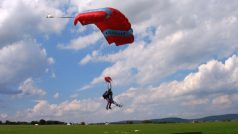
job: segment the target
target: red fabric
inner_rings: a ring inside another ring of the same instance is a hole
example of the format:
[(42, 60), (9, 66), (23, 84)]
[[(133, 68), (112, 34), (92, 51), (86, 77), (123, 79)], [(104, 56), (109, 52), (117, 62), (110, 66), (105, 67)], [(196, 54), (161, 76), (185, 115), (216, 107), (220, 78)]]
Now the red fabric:
[(74, 25), (77, 25), (78, 21), (79, 22), (83, 25), (92, 24), (98, 22), (104, 21), (106, 17), (107, 14), (105, 12), (101, 11), (96, 11), (98, 12), (90, 12), (82, 13), (76, 16), (74, 20)]
[[(127, 18), (119, 11), (113, 8), (107, 8), (109, 9), (113, 12), (112, 13), (109, 17), (107, 17), (107, 13), (103, 11), (99, 11), (89, 12), (79, 14), (75, 17), (74, 24), (76, 25), (78, 21), (83, 25), (91, 24), (95, 24), (101, 31), (102, 32), (107, 29), (127, 31), (131, 29), (131, 25)], [(117, 46), (135, 42), (134, 41), (134, 36), (132, 35), (124, 37), (116, 36), (107, 36), (106, 39), (107, 40), (109, 44), (114, 43), (117, 45)]]
[(111, 77), (107, 76), (108, 77), (104, 77), (104, 79), (105, 81), (110, 83), (112, 81)]

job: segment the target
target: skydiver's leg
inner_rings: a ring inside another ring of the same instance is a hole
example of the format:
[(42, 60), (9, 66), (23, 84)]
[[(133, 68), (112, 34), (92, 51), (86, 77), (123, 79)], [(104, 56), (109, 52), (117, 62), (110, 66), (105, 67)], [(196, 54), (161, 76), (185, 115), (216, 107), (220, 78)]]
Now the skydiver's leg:
[(109, 105), (109, 109), (111, 109), (111, 105), (112, 103), (110, 101)]
[(107, 101), (106, 109), (108, 110), (109, 109), (109, 105), (110, 103), (109, 99), (106, 99)]
[(114, 104), (119, 107), (122, 107), (122, 105), (114, 101), (113, 100), (113, 104)]
[(109, 109), (111, 109), (111, 104), (113, 103), (113, 99), (109, 97), (108, 101), (109, 105)]

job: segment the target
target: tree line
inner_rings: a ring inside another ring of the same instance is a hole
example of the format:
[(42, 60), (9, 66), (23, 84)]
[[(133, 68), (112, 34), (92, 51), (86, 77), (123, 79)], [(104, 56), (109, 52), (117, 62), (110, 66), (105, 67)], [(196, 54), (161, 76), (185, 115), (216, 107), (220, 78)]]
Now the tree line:
[(63, 125), (68, 123), (65, 122), (52, 120), (46, 120), (42, 119), (38, 121), (25, 122), (27, 121), (12, 121), (6, 120), (5, 122), (1, 121), (0, 120), (0, 125), (61, 125), (59, 124)]

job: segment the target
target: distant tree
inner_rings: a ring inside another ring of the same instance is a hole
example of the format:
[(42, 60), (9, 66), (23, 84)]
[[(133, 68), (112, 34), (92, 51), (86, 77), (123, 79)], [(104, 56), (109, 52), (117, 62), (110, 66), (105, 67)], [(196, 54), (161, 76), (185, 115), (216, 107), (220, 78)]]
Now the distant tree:
[(23, 121), (17, 121), (16, 124), (19, 125), (28, 125), (30, 123)]
[(128, 121), (125, 123), (129, 124), (133, 124), (133, 121)]
[(199, 123), (199, 121), (197, 120), (193, 120), (192, 123)]
[(42, 118), (39, 122), (40, 125), (45, 125), (46, 123), (47, 122), (43, 119)]
[(49, 120), (45, 122), (47, 123), (45, 124), (50, 125), (57, 124), (57, 121), (53, 121)]
[(9, 119), (8, 121), (7, 119), (5, 122), (6, 125), (9, 125), (10, 123)]
[(231, 122), (231, 119), (223, 119), (225, 120), (221, 120), (224, 122)]
[(81, 122), (80, 125), (86, 125), (86, 123), (85, 122)]
[(143, 123), (154, 123), (150, 120), (144, 120)]
[(0, 124), (3, 124), (2, 120), (1, 122), (0, 120)]
[(45, 122), (47, 123), (45, 124), (50, 125), (54, 125), (57, 124), (55, 125), (60, 124), (67, 124), (64, 122), (51, 120), (49, 120)]
[(5, 124), (8, 125), (16, 125), (17, 123), (17, 122), (6, 120)]
[(160, 124), (164, 124), (171, 123), (173, 122), (162, 121), (160, 122), (158, 123)]
[(29, 124), (36, 125), (34, 124), (39, 124), (39, 122), (37, 121), (31, 121), (31, 123)]

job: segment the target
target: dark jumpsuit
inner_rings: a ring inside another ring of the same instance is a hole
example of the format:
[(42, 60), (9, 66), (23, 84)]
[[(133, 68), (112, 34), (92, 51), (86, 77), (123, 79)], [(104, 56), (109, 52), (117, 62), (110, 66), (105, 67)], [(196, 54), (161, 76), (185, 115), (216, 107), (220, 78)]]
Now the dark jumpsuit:
[(111, 90), (112, 89), (108, 89), (108, 95), (107, 102), (108, 100), (107, 108), (108, 110), (108, 108), (111, 109), (111, 104), (114, 103), (113, 98), (113, 94)]

